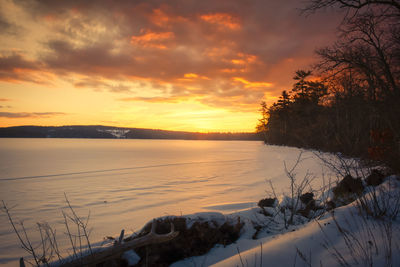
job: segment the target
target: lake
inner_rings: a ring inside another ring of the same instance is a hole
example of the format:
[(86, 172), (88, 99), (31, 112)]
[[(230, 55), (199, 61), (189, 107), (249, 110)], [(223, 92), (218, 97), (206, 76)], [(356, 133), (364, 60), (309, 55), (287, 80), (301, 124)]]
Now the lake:
[[(227, 213), (253, 207), (261, 198), (265, 197), (268, 186), (266, 180), (272, 180), (278, 193), (286, 191), (289, 183), (284, 171), (284, 162), (291, 166), (299, 155), (300, 150), (295, 148), (268, 146), (256, 141), (205, 141), (159, 140), (103, 139), (6, 139), (0, 139), (0, 200), (4, 200), (16, 220), (22, 220), (32, 239), (37, 239), (36, 222), (47, 222), (56, 229), (61, 248), (68, 247), (61, 210), (66, 207), (64, 192), (77, 213), (82, 216), (90, 215), (89, 227), (93, 229), (90, 237), (93, 242), (101, 241), (105, 236), (116, 235), (123, 229), (129, 233), (140, 230), (142, 226), (153, 218), (168, 215), (178, 215), (206, 211), (213, 211)], [(0, 265), (16, 266), (18, 258), (27, 254), (20, 247), (4, 212), (0, 212)], [(320, 163), (312, 152), (305, 152), (298, 170), (298, 178), (308, 170), (317, 177), (331, 175)], [(320, 179), (314, 179), (314, 185), (318, 186), (322, 183)]]

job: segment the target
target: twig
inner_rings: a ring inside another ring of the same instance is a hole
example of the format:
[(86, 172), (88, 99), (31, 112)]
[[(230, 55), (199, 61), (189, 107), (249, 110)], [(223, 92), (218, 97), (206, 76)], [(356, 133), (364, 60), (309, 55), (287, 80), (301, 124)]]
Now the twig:
[(243, 267), (244, 267), (244, 265), (240, 252), (238, 247), (237, 246), (237, 250), (242, 266)]

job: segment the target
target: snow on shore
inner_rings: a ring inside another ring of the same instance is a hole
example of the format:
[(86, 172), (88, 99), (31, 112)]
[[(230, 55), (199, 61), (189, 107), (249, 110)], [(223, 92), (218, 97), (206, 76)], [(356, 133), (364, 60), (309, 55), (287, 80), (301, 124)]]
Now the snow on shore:
[[(356, 202), (336, 209), (332, 213), (328, 212), (317, 220), (301, 225), (295, 225), (276, 233), (267, 228), (259, 235), (259, 239), (251, 239), (255, 231), (251, 222), (258, 218), (260, 208), (253, 208), (228, 215), (234, 218), (240, 216), (246, 223), (243, 229), (243, 233), (237, 242), (226, 247), (219, 245), (215, 246), (207, 255), (189, 258), (172, 264), (173, 267), (196, 266), (228, 267), (235, 266), (340, 266), (340, 262), (355, 266), (400, 266), (400, 228), (399, 215), (393, 220), (368, 218), (360, 215)], [(391, 199), (399, 196), (400, 184), (397, 177), (392, 176), (377, 189), (379, 202), (388, 204)], [(391, 249), (390, 260), (388, 253)], [(379, 190), (385, 194), (379, 194)], [(207, 217), (208, 213), (203, 215)]]
[[(1, 144), (4, 155), (16, 155), (4, 157), (0, 165), (3, 171), (0, 175), (0, 194), (9, 205), (19, 207), (12, 210), (14, 217), (24, 221), (33, 240), (38, 240), (35, 224), (43, 219), (58, 229), (61, 251), (70, 246), (63, 234), (61, 209), (65, 207), (65, 200), (62, 192), (66, 192), (78, 214), (86, 215), (89, 209), (94, 229), (90, 238), (99, 246), (106, 234), (119, 234), (122, 228), (132, 233), (156, 216), (187, 214), (204, 211), (208, 213), (198, 213), (194, 216), (208, 217), (212, 214), (233, 219), (240, 216), (245, 224), (238, 242), (227, 246), (217, 245), (207, 255), (187, 259), (173, 264), (173, 266), (209, 266), (215, 264), (223, 266), (252, 266), (257, 258), (257, 267), (261, 260), (260, 253), (262, 243), (264, 265), (293, 266), (295, 258), (298, 267), (304, 263), (296, 253), (296, 246), (308, 259), (311, 251), (312, 266), (318, 266), (321, 257), (324, 266), (338, 266), (331, 253), (325, 250), (320, 244), (325, 240), (316, 222), (304, 223), (308, 220), (299, 218), (299, 224), (285, 229), (280, 222), (259, 232), (255, 241), (252, 237), (256, 231), (252, 222), (260, 223), (267, 219), (256, 205), (257, 201), (266, 196), (265, 191), (269, 189), (266, 180), (272, 181), (278, 196), (290, 190), (290, 183), (285, 173), (284, 164), (291, 168), (302, 150), (287, 147), (269, 146), (255, 142), (170, 141), (106, 140), (7, 140)], [(312, 151), (303, 151), (302, 159), (296, 171), (298, 180), (308, 173), (315, 177), (311, 184), (312, 188), (317, 189), (336, 181), (336, 175), (324, 165)], [(19, 257), (24, 256), (4, 213), (0, 213), (0, 265), (17, 266)], [(337, 231), (332, 225), (332, 218), (326, 216), (320, 222), (332, 237), (331, 241), (343, 251), (343, 238), (335, 238)], [(336, 217), (340, 222), (345, 221), (343, 214), (351, 210), (351, 205), (336, 210)], [(398, 233), (394, 231), (393, 248), (397, 249)], [(398, 224), (395, 220), (392, 229), (398, 229)], [(384, 250), (379, 249), (380, 260)], [(238, 256), (238, 248), (244, 265)], [(382, 242), (376, 246), (384, 247)], [(329, 160), (330, 154), (324, 154)]]

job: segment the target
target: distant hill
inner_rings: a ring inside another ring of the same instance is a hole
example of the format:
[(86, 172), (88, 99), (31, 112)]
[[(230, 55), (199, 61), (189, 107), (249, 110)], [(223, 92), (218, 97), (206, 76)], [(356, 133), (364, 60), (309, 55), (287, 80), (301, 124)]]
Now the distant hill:
[(0, 128), (0, 138), (96, 138), (119, 139), (172, 139), (195, 140), (262, 140), (261, 135), (254, 133), (201, 133), (195, 132), (173, 131), (149, 129), (137, 128), (125, 128), (105, 126), (97, 126), (26, 126), (8, 127)]

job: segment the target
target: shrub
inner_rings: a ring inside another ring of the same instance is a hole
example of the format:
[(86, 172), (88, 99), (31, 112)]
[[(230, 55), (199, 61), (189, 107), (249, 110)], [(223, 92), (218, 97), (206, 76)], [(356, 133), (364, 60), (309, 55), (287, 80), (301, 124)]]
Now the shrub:
[(382, 173), (382, 172), (377, 169), (373, 169), (371, 172), (371, 174), (366, 177), (366, 184), (370, 186), (376, 186), (380, 185), (383, 181), (385, 176)]
[[(216, 244), (228, 245), (234, 242), (239, 238), (241, 230), (244, 224), (239, 217), (237, 221), (227, 221), (219, 225), (216, 221), (208, 222), (200, 219), (193, 222), (189, 228), (187, 218), (181, 217), (167, 217), (162, 219), (158, 219), (156, 228), (157, 232), (162, 233), (168, 232), (171, 223), (175, 224), (175, 228), (180, 234), (174, 239), (166, 243), (154, 244), (136, 249), (135, 250), (141, 259), (137, 266), (167, 266), (176, 261), (189, 257), (202, 255), (208, 252)], [(151, 224), (147, 224), (138, 236), (146, 235), (150, 231)]]
[(361, 195), (364, 190), (364, 187), (361, 178), (354, 178), (350, 175), (348, 174), (339, 182), (337, 186), (333, 188), (334, 200), (338, 202), (343, 202), (340, 204), (347, 204), (355, 200)]
[(277, 200), (277, 198), (264, 198), (266, 199), (262, 199), (258, 202), (258, 206), (261, 208), (268, 207), (275, 207)]

